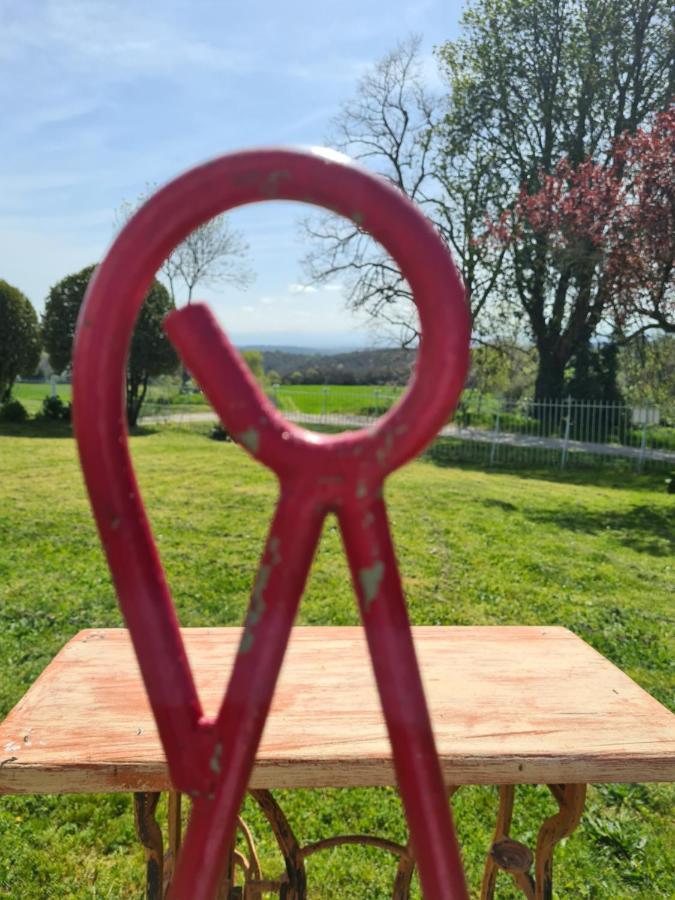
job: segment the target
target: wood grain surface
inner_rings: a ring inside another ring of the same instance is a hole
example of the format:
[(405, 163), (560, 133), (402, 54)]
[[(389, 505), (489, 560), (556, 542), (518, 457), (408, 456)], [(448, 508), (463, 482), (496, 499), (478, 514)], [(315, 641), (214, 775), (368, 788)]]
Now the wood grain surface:
[[(568, 630), (558, 627), (417, 627), (414, 636), (445, 774), (449, 784), (572, 783), (675, 780), (675, 717), (614, 666)], [(126, 631), (120, 628), (82, 631), (63, 648), (0, 727), (0, 793), (42, 793), (164, 790), (170, 788), (165, 762)], [(295, 628), (259, 751), (251, 788), (392, 785), (391, 755), (362, 630), (350, 627)], [(217, 710), (241, 633), (239, 628), (184, 629), (184, 637), (206, 713), (213, 715)]]

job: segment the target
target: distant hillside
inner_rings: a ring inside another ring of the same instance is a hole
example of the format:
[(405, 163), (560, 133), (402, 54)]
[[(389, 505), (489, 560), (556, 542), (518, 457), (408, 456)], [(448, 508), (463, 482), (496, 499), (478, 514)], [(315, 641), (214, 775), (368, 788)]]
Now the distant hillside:
[(269, 352), (279, 352), (287, 354), (304, 356), (313, 355), (334, 355), (342, 353), (352, 352), (352, 347), (346, 347), (322, 348), (321, 347), (267, 344), (262, 344), (251, 343), (247, 344), (236, 344), (237, 349), (241, 351), (246, 351), (250, 350), (257, 351), (264, 353)]
[(415, 351), (396, 348), (376, 348), (343, 353), (329, 354), (310, 352), (291, 352), (275, 349), (261, 349), (264, 368), (267, 374), (278, 374), (280, 382), (305, 384), (405, 384), (409, 379), (410, 371), (415, 359)]

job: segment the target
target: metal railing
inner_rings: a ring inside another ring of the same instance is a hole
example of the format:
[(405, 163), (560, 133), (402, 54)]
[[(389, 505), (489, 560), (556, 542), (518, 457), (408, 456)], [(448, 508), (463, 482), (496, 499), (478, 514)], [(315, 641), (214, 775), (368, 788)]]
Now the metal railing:
[[(573, 398), (534, 400), (530, 399), (508, 400), (466, 391), (451, 422), (442, 431), (429, 453), (436, 458), (481, 460), (491, 465), (519, 463), (566, 466), (624, 460), (639, 470), (649, 465), (675, 467), (675, 409), (660, 409), (654, 406), (579, 400)], [(390, 407), (401, 393), (401, 389), (382, 387), (295, 386), (275, 385), (270, 393), (274, 402), (291, 419), (308, 425), (347, 428), (366, 427)]]
[[(468, 390), (462, 395), (453, 419), (443, 428), (427, 455), (438, 462), (475, 462), (482, 465), (540, 465), (544, 467), (595, 466), (611, 463), (640, 470), (647, 468), (675, 469), (675, 404), (659, 407), (646, 403), (628, 404), (581, 400), (571, 398), (535, 400), (524, 398), (513, 400)], [(267, 391), (274, 404), (290, 419), (308, 427), (345, 430), (367, 427), (388, 410), (401, 394), (404, 388), (394, 386), (290, 385), (275, 384)], [(184, 423), (213, 421), (216, 417), (199, 391), (176, 395), (163, 392), (158, 386), (152, 386), (142, 411), (142, 422), (146, 424), (167, 422)], [(57, 392), (67, 401), (70, 396), (70, 385), (40, 382), (44, 387), (44, 397)]]
[[(660, 408), (647, 404), (634, 405), (581, 400), (571, 398), (535, 400), (525, 398), (512, 400), (465, 391), (453, 418), (442, 430), (426, 455), (438, 462), (465, 461), (488, 465), (540, 465), (545, 467), (594, 466), (612, 463), (640, 470), (649, 467), (675, 469), (675, 408)], [(275, 385), (268, 391), (272, 401), (291, 420), (309, 427), (341, 430), (367, 427), (391, 407), (404, 389), (390, 386), (337, 386)], [(196, 395), (187, 404), (148, 402), (143, 409), (144, 421), (205, 421), (212, 417), (204, 401)]]

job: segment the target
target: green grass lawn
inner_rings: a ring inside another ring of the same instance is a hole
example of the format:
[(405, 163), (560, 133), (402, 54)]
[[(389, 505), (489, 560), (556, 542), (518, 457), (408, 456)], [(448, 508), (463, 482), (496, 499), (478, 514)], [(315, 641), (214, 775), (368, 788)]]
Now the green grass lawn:
[[(14, 385), (12, 392), (12, 398), (19, 401), (26, 409), (30, 416), (34, 416), (41, 411), (43, 401), (45, 397), (51, 396), (52, 386), (48, 383), (31, 383), (19, 382)], [(56, 384), (56, 394), (65, 402), (69, 402), (71, 398), (71, 384)]]
[(380, 415), (388, 409), (402, 392), (402, 388), (394, 386), (332, 385), (284, 385), (270, 389), (269, 393), (275, 400), (279, 409), (286, 412), (300, 412), (313, 414)]
[[(277, 398), (279, 408), (286, 412), (327, 413), (376, 415), (387, 410), (402, 388), (383, 387), (330, 385), (325, 392), (323, 386), (313, 385), (280, 385), (276, 392), (271, 388), (269, 394)], [(179, 393), (177, 384), (168, 386), (151, 385), (141, 415), (154, 415), (175, 412), (202, 412), (211, 409), (201, 393)], [(51, 394), (51, 384), (23, 383), (14, 385), (12, 396), (24, 405), (30, 416), (34, 416), (41, 411), (43, 398)], [(71, 400), (71, 384), (56, 384), (57, 394), (66, 402)]]
[[(386, 494), (413, 621), (420, 624), (562, 624), (574, 630), (672, 709), (674, 498), (663, 491), (662, 479), (607, 472), (565, 475), (563, 480), (535, 472), (513, 474), (438, 467), (423, 461), (392, 478)], [(81, 628), (122, 624), (81, 481), (73, 442), (62, 427), (41, 432), (34, 427), (7, 429), (0, 437), (0, 715), (9, 710), (61, 646)], [(239, 624), (276, 495), (273, 479), (233, 444), (213, 442), (197, 431), (166, 429), (131, 439), (141, 485), (183, 625)], [(110, 898), (143, 896), (143, 855), (135, 840), (130, 797), (0, 797), (0, 895), (15, 898)], [(672, 898), (675, 894), (675, 834), (671, 825), (674, 789), (660, 785), (592, 787), (581, 828), (556, 851), (555, 880), (560, 898)], [(394, 790), (280, 792), (283, 805), (302, 842), (345, 831), (368, 831), (403, 839), (404, 825)], [(374, 849), (348, 848), (317, 855), (308, 862), (311, 899), (379, 900), (390, 894), (394, 863)], [(299, 619), (302, 624), (356, 624), (358, 620), (336, 524), (328, 521)], [(469, 877), (476, 896), (484, 853), (490, 842), (496, 807), (495, 790), (471, 787), (458, 793), (454, 806)], [(532, 845), (541, 818), (555, 809), (544, 788), (521, 788), (513, 835)], [(246, 810), (261, 840), (263, 858), (275, 873), (280, 866), (255, 809)], [(499, 898), (518, 897), (506, 876), (499, 876)]]

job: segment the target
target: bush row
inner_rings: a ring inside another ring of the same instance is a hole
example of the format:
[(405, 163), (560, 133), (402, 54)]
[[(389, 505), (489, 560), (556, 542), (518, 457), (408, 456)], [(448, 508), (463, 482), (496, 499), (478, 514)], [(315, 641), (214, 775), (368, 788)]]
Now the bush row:
[[(35, 419), (67, 422), (71, 422), (72, 406), (70, 402), (66, 403), (58, 396), (49, 396), (44, 398), (41, 411), (37, 415)], [(11, 399), (0, 405), (0, 421), (15, 424), (22, 423), (28, 420), (29, 414), (21, 402), (15, 399)]]

